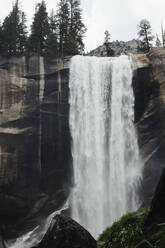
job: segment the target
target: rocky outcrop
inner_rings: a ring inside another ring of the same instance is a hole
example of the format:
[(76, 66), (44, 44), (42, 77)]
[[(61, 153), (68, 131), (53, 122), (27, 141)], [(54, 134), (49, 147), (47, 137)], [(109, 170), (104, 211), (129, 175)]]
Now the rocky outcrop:
[(151, 225), (158, 223), (164, 223), (165, 215), (164, 208), (165, 210), (165, 169), (164, 169), (161, 176), (160, 180), (156, 188), (156, 190), (153, 198), (151, 204), (151, 208), (148, 217), (146, 221), (146, 225), (150, 226)]
[(20, 230), (31, 230), (33, 225), (35, 225), (35, 218), (39, 221), (42, 217), (47, 216), (61, 206), (66, 200), (68, 196), (72, 182), (72, 173), (70, 149), (70, 137), (68, 119), (68, 113), (69, 109), (68, 98), (69, 91), (68, 86), (68, 79), (69, 75), (68, 64), (68, 59), (62, 60), (51, 59), (34, 56), (28, 58), (22, 57), (4, 58), (0, 57), (0, 219), (1, 221), (0, 225), (7, 238), (18, 236)]
[[(0, 228), (5, 239), (11, 239), (19, 236), (33, 229), (35, 226), (40, 224), (41, 220), (62, 206), (68, 197), (72, 185), (71, 146), (71, 141), (69, 129), (69, 106), (68, 102), (69, 88), (69, 59), (61, 60), (51, 59), (34, 56), (27, 58), (23, 57), (17, 58), (0, 58), (0, 221), (1, 219)], [(165, 63), (165, 49), (160, 48), (150, 50), (148, 58), (144, 55), (139, 54), (137, 57), (144, 65), (136, 71), (133, 81), (135, 96), (135, 120), (137, 127), (140, 148), (144, 165), (144, 175), (142, 191), (143, 199), (145, 205), (150, 203), (161, 174), (162, 169), (165, 164), (165, 157), (164, 153), (165, 147), (165, 77), (164, 73)]]
[(165, 84), (164, 70), (165, 66), (165, 48), (152, 48), (148, 55), (149, 63), (148, 68), (143, 68), (138, 70), (136, 75), (135, 92), (135, 114), (138, 132), (139, 142), (142, 158), (144, 163), (143, 178), (143, 198), (145, 204), (149, 204), (154, 194), (155, 188), (159, 180), (162, 170), (165, 165), (165, 157), (164, 153), (165, 147), (165, 106), (164, 98), (165, 92), (164, 90)]
[[(109, 43), (109, 46), (108, 46), (111, 51), (111, 54), (113, 51), (113, 55), (116, 56), (123, 54), (131, 54), (129, 53), (135, 54), (140, 53), (141, 42), (142, 41), (133, 39), (134, 40), (126, 41), (128, 42), (120, 41), (114, 41)], [(102, 45), (97, 48), (93, 50), (89, 53), (90, 56), (94, 56), (105, 57), (107, 56), (107, 47), (104, 45)]]
[(60, 215), (56, 215), (58, 216), (55, 216), (46, 234), (43, 239), (40, 243), (36, 248), (52, 248), (56, 247), (63, 248), (96, 248), (97, 244), (93, 237), (81, 226), (75, 221), (68, 217)]

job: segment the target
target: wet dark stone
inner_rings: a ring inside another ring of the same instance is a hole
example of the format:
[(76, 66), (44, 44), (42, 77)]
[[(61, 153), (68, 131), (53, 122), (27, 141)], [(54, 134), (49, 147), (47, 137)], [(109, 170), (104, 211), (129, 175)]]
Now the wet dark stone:
[(151, 207), (150, 212), (146, 221), (146, 225), (149, 226), (156, 223), (158, 224), (160, 223), (164, 223), (165, 217), (165, 168), (162, 172), (162, 174), (159, 182), (156, 188), (155, 193), (155, 194), (151, 203)]
[(143, 169), (143, 177), (141, 195), (143, 202), (144, 206), (150, 204), (154, 194), (155, 190), (160, 178), (162, 170), (165, 166), (165, 124), (165, 78), (164, 74), (165, 58), (165, 49), (161, 48), (157, 49), (153, 48), (148, 55), (149, 59), (149, 66), (145, 68), (139, 68), (134, 76), (133, 83), (134, 90), (135, 96), (135, 122), (136, 122), (138, 138), (142, 160), (144, 164)]
[[(68, 83), (69, 79), (68, 60), (60, 61), (60, 69), (58, 59), (43, 59), (42, 68), (40, 72), (40, 60), (38, 56), (26, 57), (1, 58), (0, 69), (0, 219), (5, 235), (5, 239), (15, 238), (33, 229), (44, 218), (61, 207), (65, 202), (69, 195), (72, 184), (71, 148), (70, 141), (71, 143), (69, 128), (69, 105), (68, 101), (69, 93), (69, 88)], [(45, 85), (42, 100), (40, 96), (41, 78), (45, 79)]]
[(53, 247), (62, 248), (95, 248), (97, 247), (97, 243), (91, 235), (81, 226), (75, 221), (68, 217), (60, 215), (57, 215), (53, 220), (51, 225), (42, 241), (41, 242), (36, 248), (55, 248)]

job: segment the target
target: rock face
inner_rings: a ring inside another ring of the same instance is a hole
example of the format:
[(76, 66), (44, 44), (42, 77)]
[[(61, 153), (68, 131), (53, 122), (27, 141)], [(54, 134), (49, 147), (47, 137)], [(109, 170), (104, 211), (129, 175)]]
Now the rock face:
[[(114, 41), (109, 43), (109, 48), (114, 52), (114, 56), (117, 56), (123, 54), (128, 54), (130, 53), (135, 54), (140, 53), (139, 48), (140, 46), (141, 48), (141, 42), (142, 41), (133, 39), (133, 40), (125, 42), (123, 41)], [(90, 52), (89, 55), (94, 56), (104, 57), (107, 56), (107, 52), (106, 47), (107, 46), (103, 45), (95, 49)]]
[(96, 248), (97, 244), (93, 237), (81, 226), (76, 222), (70, 218), (61, 215), (57, 215), (52, 221), (52, 223), (45, 236), (41, 242), (36, 248), (52, 248), (56, 247), (63, 248)]
[(165, 93), (165, 78), (164, 74), (165, 62), (165, 48), (152, 48), (148, 56), (150, 63), (148, 68), (139, 69), (137, 72), (135, 91), (135, 115), (138, 129), (139, 143), (144, 164), (143, 179), (143, 197), (145, 204), (149, 204), (151, 201), (154, 194), (155, 188), (159, 180), (162, 170), (165, 166), (165, 137), (165, 103), (164, 99)]
[[(6, 239), (11, 239), (29, 231), (44, 218), (62, 206), (68, 197), (72, 184), (72, 177), (73, 173), (71, 163), (71, 139), (69, 129), (69, 106), (68, 102), (69, 88), (69, 62), (67, 58), (64, 61), (34, 56), (29, 58), (24, 57), (7, 59), (0, 57), (0, 221), (0, 230)], [(162, 170), (165, 166), (165, 86), (165, 49), (160, 48), (150, 50), (147, 61), (146, 56), (139, 55), (145, 66), (137, 70), (134, 76), (133, 83), (135, 95), (135, 120), (137, 127), (140, 147), (142, 156), (144, 163), (144, 173), (142, 193), (144, 204), (149, 204), (154, 194), (155, 188), (159, 180)], [(115, 53), (119, 54), (123, 51), (128, 52), (120, 49)], [(100, 50), (97, 56), (102, 56)], [(1, 240), (0, 248), (3, 244)], [(94, 51), (93, 55), (97, 55)]]
[(161, 176), (160, 180), (156, 189), (155, 194), (151, 203), (151, 209), (148, 217), (146, 223), (148, 226), (155, 223), (164, 223), (165, 215), (164, 208), (165, 210), (165, 169), (164, 169)]
[[(24, 228), (22, 222), (26, 223), (26, 219), (33, 219), (32, 216), (47, 216), (54, 210), (58, 209), (66, 200), (68, 196), (72, 182), (72, 173), (70, 147), (70, 137), (68, 119), (69, 112), (68, 96), (69, 92), (68, 85), (69, 70), (68, 69), (68, 60), (62, 61), (60, 60), (46, 59), (36, 56), (28, 58), (23, 57), (19, 58), (14, 57), (10, 59), (4, 58), (0, 58), (0, 221), (0, 229), (3, 225), (3, 231), (8, 236), (16, 236), (9, 227), (13, 222), (17, 230), (17, 224), (22, 231)], [(31, 224), (28, 222), (25, 226), (30, 228)]]

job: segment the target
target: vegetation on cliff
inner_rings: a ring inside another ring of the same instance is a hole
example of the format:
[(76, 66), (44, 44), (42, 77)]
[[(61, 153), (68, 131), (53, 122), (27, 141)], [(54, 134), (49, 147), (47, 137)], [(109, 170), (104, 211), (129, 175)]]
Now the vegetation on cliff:
[(151, 25), (149, 21), (145, 19), (141, 20), (138, 26), (139, 31), (138, 32), (139, 37), (142, 39), (142, 45), (141, 49), (145, 52), (148, 52), (149, 51), (151, 46), (152, 46), (151, 41), (153, 41), (154, 37), (152, 34), (152, 32)]
[(144, 208), (146, 209), (141, 209), (137, 212), (129, 213), (123, 216), (120, 220), (116, 222), (109, 228), (107, 228), (99, 238), (99, 241), (104, 242), (106, 243), (103, 247), (109, 248), (113, 248), (124, 247), (122, 248), (129, 247), (134, 247), (133, 245), (139, 242), (140, 242), (141, 239), (145, 239), (145, 236), (143, 232), (143, 227), (147, 216), (149, 211), (149, 208)]
[(164, 248), (165, 246), (165, 223), (156, 223), (148, 225), (147, 220), (148, 216), (150, 212), (150, 208), (146, 207), (141, 209), (136, 212), (129, 213), (123, 216), (120, 220), (116, 222), (110, 227), (105, 230), (100, 236), (98, 242), (98, 247), (101, 248), (137, 248)]

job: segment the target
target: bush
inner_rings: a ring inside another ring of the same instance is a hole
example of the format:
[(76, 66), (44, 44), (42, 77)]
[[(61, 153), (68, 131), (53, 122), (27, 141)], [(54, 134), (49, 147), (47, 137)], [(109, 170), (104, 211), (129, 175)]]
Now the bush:
[(127, 248), (135, 247), (134, 244), (138, 244), (141, 240), (145, 239), (145, 236), (143, 232), (144, 223), (148, 215), (149, 211), (149, 207), (146, 208), (142, 209), (136, 212), (130, 213), (129, 213), (125, 215), (118, 221), (114, 223), (111, 227), (106, 229), (100, 236), (99, 238), (99, 242), (105, 242), (105, 243), (102, 248), (122, 248), (129, 247)]

